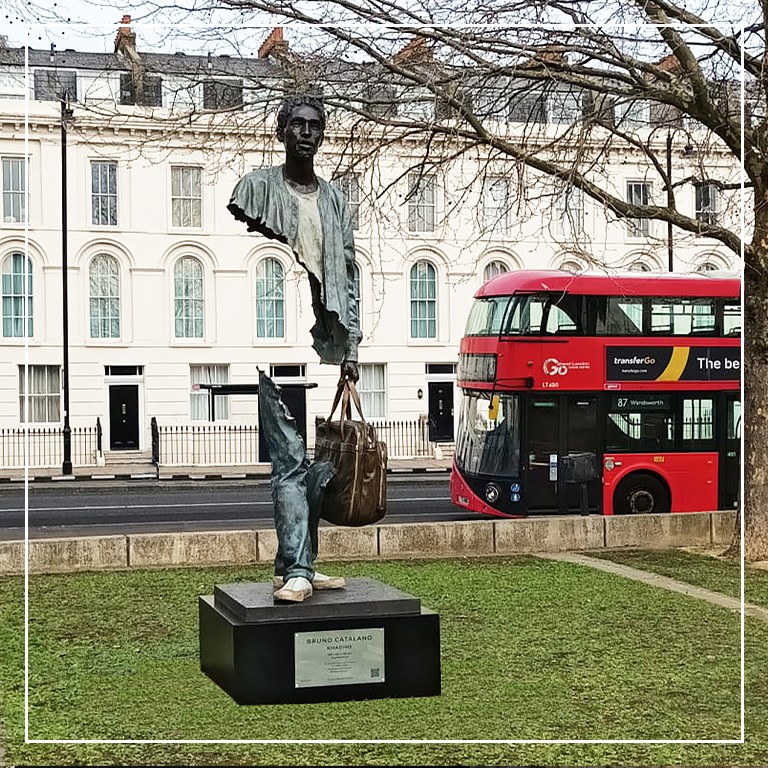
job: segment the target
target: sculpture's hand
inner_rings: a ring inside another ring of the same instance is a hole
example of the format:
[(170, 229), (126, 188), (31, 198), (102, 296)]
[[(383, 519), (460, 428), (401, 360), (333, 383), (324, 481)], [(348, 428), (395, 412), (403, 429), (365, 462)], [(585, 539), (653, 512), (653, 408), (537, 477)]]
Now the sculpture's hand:
[(353, 382), (357, 382), (359, 379), (359, 375), (357, 363), (353, 361), (344, 361), (341, 365), (341, 379), (348, 379)]

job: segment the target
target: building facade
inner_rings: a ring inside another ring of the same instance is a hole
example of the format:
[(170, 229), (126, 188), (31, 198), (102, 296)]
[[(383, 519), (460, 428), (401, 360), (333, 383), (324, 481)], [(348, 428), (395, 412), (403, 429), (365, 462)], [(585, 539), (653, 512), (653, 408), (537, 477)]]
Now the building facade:
[[(275, 99), (264, 99), (264, 83), (280, 84), (273, 50), (251, 60), (143, 53), (138, 59), (130, 27), (122, 27), (113, 54), (29, 50), (26, 67), (23, 49), (0, 48), (0, 157), (2, 164), (3, 219), (0, 240), (3, 309), (0, 368), (0, 429), (62, 424), (62, 257), (62, 122), (65, 126), (70, 424), (76, 428), (102, 423), (105, 450), (149, 449), (152, 419), (165, 426), (204, 424), (211, 420), (208, 395), (196, 384), (255, 384), (260, 367), (282, 382), (318, 384), (303, 392), (311, 447), (315, 417), (327, 415), (339, 369), (320, 365), (310, 345), (313, 318), (307, 279), (285, 246), (248, 233), (225, 209), (233, 186), (245, 171), (279, 162), (283, 150), (274, 137)], [(369, 419), (426, 423), (432, 443), (452, 443), (458, 396), (454, 383), (458, 347), (474, 291), (498, 271), (528, 268), (667, 270), (666, 226), (649, 220), (612, 220), (578, 191), (478, 151), (454, 164), (425, 167), (417, 141), (383, 143), (374, 131), (351, 145), (352, 122), (330, 107), (326, 139), (316, 163), (320, 174), (342, 185), (355, 212), (359, 304), (363, 339), (360, 349), (361, 389)], [(642, 158), (625, 150), (612, 152), (601, 170), (607, 184), (629, 201), (647, 203), (658, 195)], [(674, 270), (733, 269), (730, 252), (710, 241), (682, 234), (674, 242)], [(733, 215), (726, 193), (711, 185), (687, 185), (677, 196), (702, 222)], [(229, 395), (216, 398), (216, 423), (255, 424), (257, 416), (255, 395)], [(737, 172), (729, 155), (713, 145), (706, 161), (728, 180)], [(556, 130), (568, 104), (551, 105), (543, 130)], [(497, 116), (507, 130), (515, 131), (515, 111)], [(675, 158), (682, 178), (686, 173), (681, 139)], [(639, 109), (639, 131), (651, 119)], [(64, 117), (62, 95), (73, 113)]]

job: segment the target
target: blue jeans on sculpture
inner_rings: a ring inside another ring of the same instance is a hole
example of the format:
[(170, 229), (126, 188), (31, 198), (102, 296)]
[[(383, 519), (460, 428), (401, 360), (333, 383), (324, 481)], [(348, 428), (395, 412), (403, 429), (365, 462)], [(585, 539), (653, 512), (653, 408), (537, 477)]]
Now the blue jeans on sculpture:
[(280, 390), (266, 374), (259, 370), (259, 392), (258, 401), (259, 425), (268, 447), (272, 463), (271, 486), (278, 547), (275, 562), (275, 575), (285, 578), (303, 577), (311, 581), (314, 575), (314, 562), (317, 556), (318, 542), (318, 529), (324, 488), (335, 472), (329, 462), (314, 462), (310, 460), (295, 421), (280, 398)]

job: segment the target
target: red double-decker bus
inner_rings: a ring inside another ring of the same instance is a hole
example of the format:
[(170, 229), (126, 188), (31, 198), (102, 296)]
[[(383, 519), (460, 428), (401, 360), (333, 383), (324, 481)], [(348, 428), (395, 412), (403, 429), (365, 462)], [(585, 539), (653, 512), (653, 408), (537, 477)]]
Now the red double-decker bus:
[(572, 274), (555, 271), (524, 271), (499, 275), (477, 291), (460, 349), (457, 379), (463, 395), (451, 484), (452, 503), (463, 509), (504, 518), (544, 512), (606, 514), (705, 511), (735, 507), (739, 485), (741, 413), (741, 310), (739, 277), (722, 273), (670, 274)]

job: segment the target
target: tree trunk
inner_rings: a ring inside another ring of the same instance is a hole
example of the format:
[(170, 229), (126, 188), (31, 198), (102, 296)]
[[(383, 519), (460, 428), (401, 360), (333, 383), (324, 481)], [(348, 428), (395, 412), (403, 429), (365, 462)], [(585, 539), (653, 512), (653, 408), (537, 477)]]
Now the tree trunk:
[[(743, 329), (745, 398), (742, 422), (744, 433), (744, 472), (743, 511), (745, 526), (744, 553), (746, 559), (751, 561), (768, 559), (768, 458), (768, 269), (768, 252), (765, 229), (758, 224), (753, 242), (753, 257), (746, 266), (744, 275), (745, 313)], [(738, 520), (732, 550), (738, 551), (739, 529)]]

